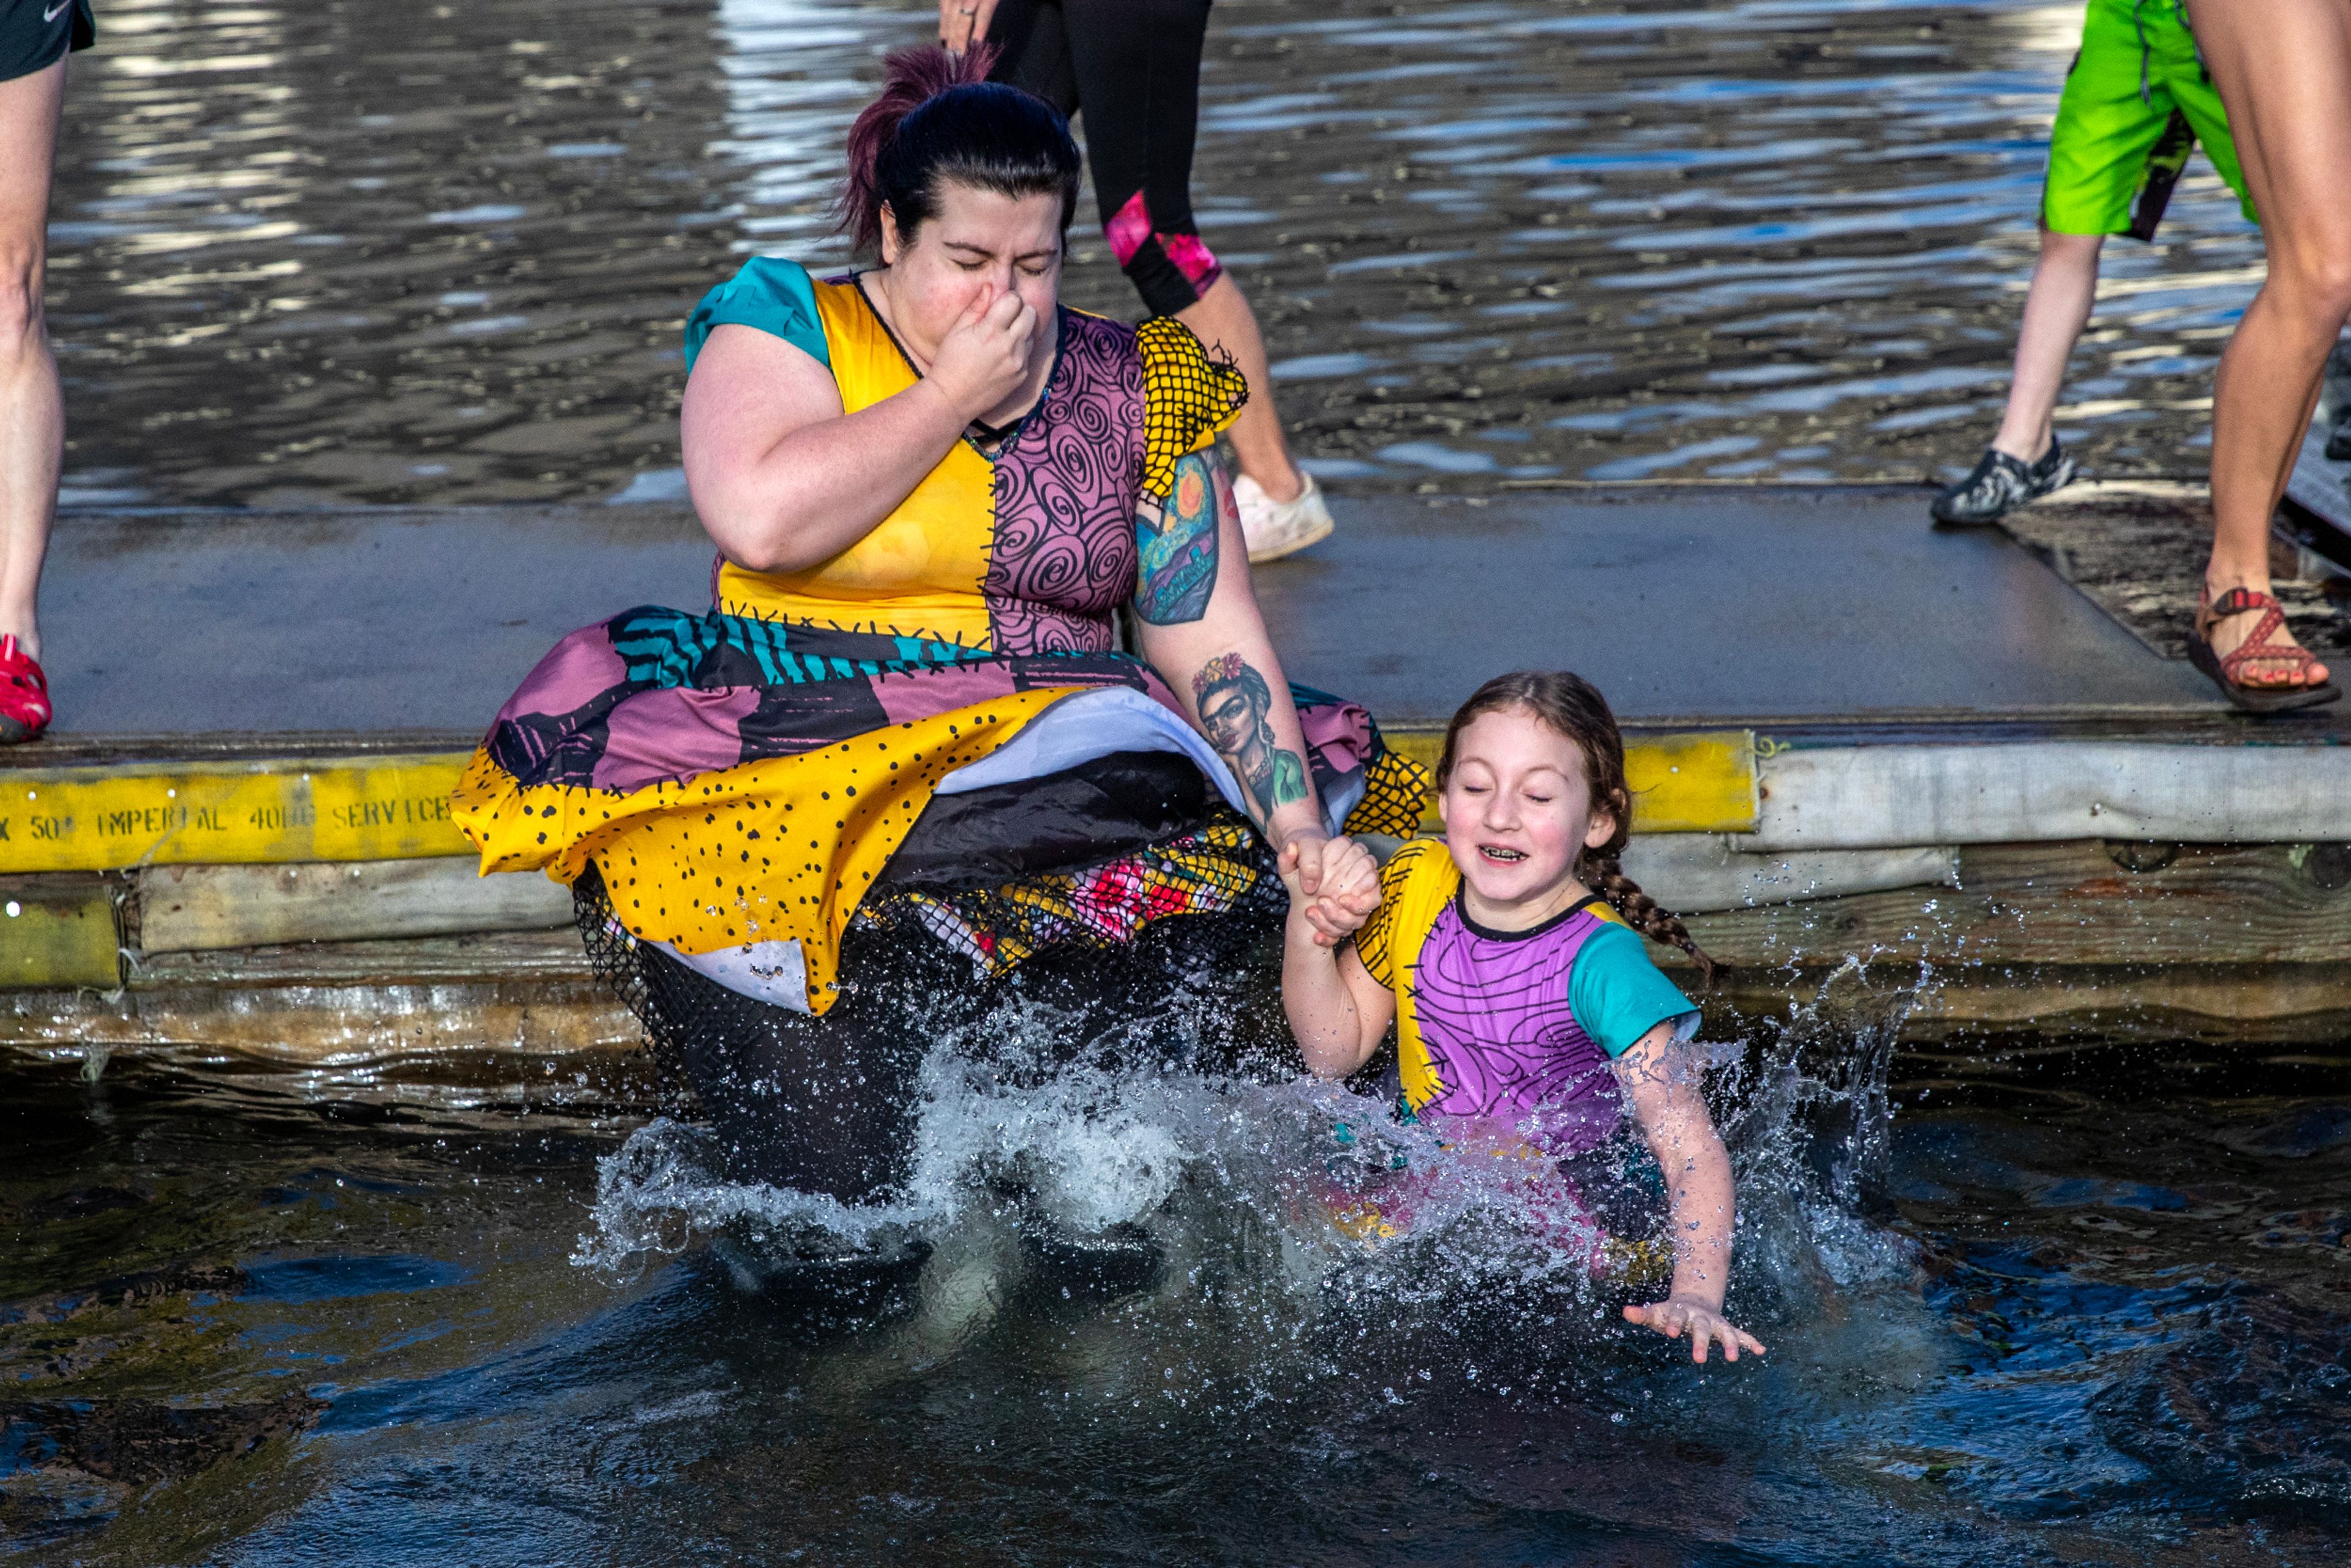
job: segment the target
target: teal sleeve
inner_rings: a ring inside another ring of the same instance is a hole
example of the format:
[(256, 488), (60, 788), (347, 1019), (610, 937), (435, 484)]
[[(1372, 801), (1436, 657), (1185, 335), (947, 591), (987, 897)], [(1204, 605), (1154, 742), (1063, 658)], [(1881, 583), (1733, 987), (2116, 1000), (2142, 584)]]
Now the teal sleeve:
[(1699, 1016), (1695, 1007), (1648, 958), (1639, 936), (1623, 925), (1605, 921), (1583, 944), (1575, 959), (1570, 984), (1570, 1006), (1576, 1023), (1613, 1059), (1620, 1057), (1661, 1020), (1677, 1019), (1677, 1039), (1687, 1039), (1696, 1032)]
[(683, 343), (689, 372), (711, 330), (721, 323), (749, 326), (781, 339), (829, 366), (829, 352), (809, 273), (798, 264), (778, 258), (754, 257), (731, 279), (707, 292), (686, 320)]

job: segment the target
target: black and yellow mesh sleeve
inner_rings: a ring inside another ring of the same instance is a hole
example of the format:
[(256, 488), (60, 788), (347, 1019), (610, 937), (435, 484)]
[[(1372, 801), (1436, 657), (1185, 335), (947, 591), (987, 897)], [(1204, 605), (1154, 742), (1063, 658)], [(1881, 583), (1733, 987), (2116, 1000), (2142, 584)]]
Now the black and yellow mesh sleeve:
[(1408, 840), (1421, 830), (1431, 813), (1432, 776), (1425, 767), (1402, 754), (1384, 747), (1365, 769), (1365, 793), (1346, 817), (1343, 829), (1351, 835), (1375, 833)]
[(1203, 449), (1233, 423), (1249, 397), (1245, 377), (1228, 353), (1211, 354), (1187, 327), (1173, 318), (1156, 317), (1139, 324), (1136, 340), (1143, 362), (1145, 400), (1146, 441), (1142, 497), (1154, 504), (1163, 504), (1174, 487), (1175, 465), (1182, 456)]

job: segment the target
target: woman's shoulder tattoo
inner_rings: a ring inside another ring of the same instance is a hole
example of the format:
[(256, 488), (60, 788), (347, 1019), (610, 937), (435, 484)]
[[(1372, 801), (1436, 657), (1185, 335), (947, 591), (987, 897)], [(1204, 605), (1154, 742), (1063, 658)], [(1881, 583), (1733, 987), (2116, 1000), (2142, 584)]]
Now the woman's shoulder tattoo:
[(1136, 613), (1147, 623), (1167, 625), (1196, 622), (1205, 614), (1220, 568), (1217, 492), (1207, 455), (1195, 453), (1179, 459), (1167, 501), (1155, 518), (1147, 507), (1137, 511), (1138, 576), (1134, 601)]

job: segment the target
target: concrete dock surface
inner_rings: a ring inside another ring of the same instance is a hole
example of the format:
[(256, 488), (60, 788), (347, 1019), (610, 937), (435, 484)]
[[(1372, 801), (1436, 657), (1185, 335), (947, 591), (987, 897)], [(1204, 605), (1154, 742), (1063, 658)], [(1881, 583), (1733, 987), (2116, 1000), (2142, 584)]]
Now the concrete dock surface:
[[(1389, 495), (1339, 497), (1340, 532), (1323, 547), (1257, 572), (1266, 618), (1293, 678), (1357, 698), (1391, 727), (1438, 726), (1481, 679), (1514, 667), (1569, 666), (1594, 680), (1629, 725), (1718, 725), (2021, 721), (2100, 717), (2197, 725), (2228, 713), (2214, 689), (2183, 663), (2159, 656), (2002, 530), (1930, 530), (1918, 489), (1738, 487), (1547, 490), (1461, 502)], [(0, 755), (0, 767), (37, 766), (107, 748), (299, 736), (348, 744), (466, 744), (529, 669), (562, 633), (639, 603), (706, 607), (712, 549), (688, 510), (676, 506), (67, 513), (56, 530), (44, 600), (47, 658), (58, 714), (50, 740)], [(2296, 732), (2341, 726), (2339, 713), (2296, 721)]]

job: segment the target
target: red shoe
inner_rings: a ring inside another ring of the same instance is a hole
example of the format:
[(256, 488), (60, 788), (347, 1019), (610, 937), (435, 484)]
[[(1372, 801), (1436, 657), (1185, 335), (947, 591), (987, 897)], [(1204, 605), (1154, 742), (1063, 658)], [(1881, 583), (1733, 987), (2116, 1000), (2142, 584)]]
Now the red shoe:
[(0, 744), (20, 743), (37, 737), (51, 721), (52, 708), (47, 695), (46, 677), (38, 663), (22, 652), (16, 636), (0, 634)]

